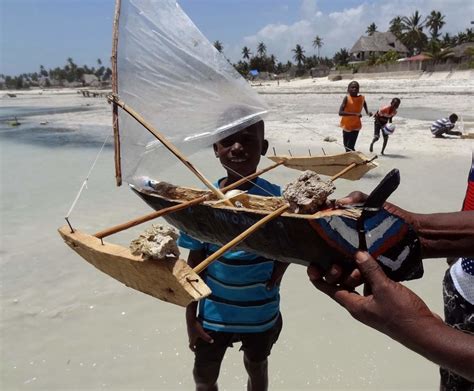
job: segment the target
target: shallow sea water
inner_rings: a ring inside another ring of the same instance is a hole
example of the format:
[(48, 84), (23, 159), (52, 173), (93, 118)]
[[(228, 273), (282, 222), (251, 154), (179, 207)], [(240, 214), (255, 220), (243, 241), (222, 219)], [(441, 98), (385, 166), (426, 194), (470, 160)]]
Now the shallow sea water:
[[(62, 127), (40, 126), (33, 115), (20, 118), (24, 125), (13, 129), (3, 123), (0, 127), (1, 211), (1, 256), (0, 271), (1, 293), (1, 344), (0, 389), (5, 390), (140, 390), (144, 389), (189, 390), (194, 388), (191, 373), (193, 357), (187, 346), (184, 309), (162, 302), (126, 287), (90, 266), (64, 244), (55, 229), (64, 224), (64, 218), (110, 127), (99, 121)], [(270, 358), (270, 389), (288, 390), (341, 389), (436, 389), (439, 381), (437, 367), (384, 336), (352, 320), (346, 312), (314, 290), (308, 281), (304, 267), (292, 265), (282, 283), (282, 308), (284, 328)], [(408, 209), (425, 212), (458, 210), (462, 201), (470, 155), (468, 149), (450, 157), (448, 164), (430, 155), (414, 156), (394, 148), (391, 155), (383, 160), (383, 169), (372, 172), (356, 187), (368, 193), (391, 167), (400, 168), (403, 182), (391, 200)], [(125, 187), (114, 187), (113, 149), (108, 145), (90, 178), (88, 186), (71, 216), (73, 225), (90, 233), (149, 212), (148, 207)], [(425, 260), (425, 278), (407, 284), (425, 299), (433, 311), (442, 313), (441, 282), (446, 266), (444, 260)], [(244, 390), (246, 380), (240, 351), (235, 347), (227, 353), (221, 370), (220, 385), (223, 390)], [(192, 160), (211, 179), (223, 174), (209, 149)], [(190, 177), (186, 170), (178, 166), (170, 166), (159, 177), (185, 184)], [(265, 176), (270, 180), (284, 184), (296, 176), (294, 171), (283, 169)], [(111, 241), (126, 245), (141, 229), (114, 236)], [(342, 181), (337, 183), (336, 198), (354, 189), (354, 183)], [(77, 107), (71, 113), (71, 124), (76, 123)], [(28, 106), (17, 112), (28, 113)], [(94, 110), (109, 110), (105, 105)]]

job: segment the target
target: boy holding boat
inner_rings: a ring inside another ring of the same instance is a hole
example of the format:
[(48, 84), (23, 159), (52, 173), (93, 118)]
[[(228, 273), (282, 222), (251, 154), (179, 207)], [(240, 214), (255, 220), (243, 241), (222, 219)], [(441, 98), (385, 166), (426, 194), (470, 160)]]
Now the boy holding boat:
[(343, 100), (339, 110), (339, 116), (341, 116), (340, 126), (343, 130), (343, 142), (346, 152), (354, 151), (357, 138), (362, 126), (361, 120), (362, 114), (362, 109), (364, 109), (368, 116), (373, 116), (368, 110), (364, 95), (359, 95), (359, 84), (356, 80), (349, 83), (347, 90), (347, 94)]
[[(268, 386), (268, 357), (274, 344), (278, 339), (282, 326), (282, 319), (279, 308), (279, 283), (288, 265), (240, 250), (232, 250), (227, 252), (208, 267), (202, 277), (213, 292), (211, 296), (200, 301), (189, 305), (186, 310), (186, 319), (190, 348), (195, 354), (193, 374), (197, 390), (217, 390), (217, 384), (221, 363), (227, 348), (235, 342), (241, 342), (244, 355), (244, 364), (249, 376), (247, 386), (249, 390), (266, 390)], [(264, 124), (262, 120), (214, 144), (214, 151), (228, 175), (215, 184), (220, 188), (231, 184), (246, 176), (255, 173), (261, 156), (267, 152), (268, 142), (264, 138)], [(191, 267), (196, 266), (208, 256), (217, 250), (218, 246), (208, 243), (202, 243), (182, 233), (177, 244), (190, 250), (188, 262)], [(238, 189), (257, 195), (280, 196), (280, 188), (261, 178), (241, 184)]]

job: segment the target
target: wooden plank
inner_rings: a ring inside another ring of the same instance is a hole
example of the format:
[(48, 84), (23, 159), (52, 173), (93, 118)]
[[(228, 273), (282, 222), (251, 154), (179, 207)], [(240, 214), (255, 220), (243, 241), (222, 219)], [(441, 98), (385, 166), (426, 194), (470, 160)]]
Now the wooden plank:
[(197, 274), (182, 259), (169, 259), (161, 261), (151, 260), (145, 260), (141, 257), (132, 255), (129, 249), (125, 247), (101, 241), (93, 236), (77, 231), (72, 232), (68, 226), (63, 226), (58, 231), (67, 244), (83, 258), (98, 269), (129, 287), (152, 296), (161, 300), (185, 307), (193, 301), (197, 301), (211, 294), (211, 290)]

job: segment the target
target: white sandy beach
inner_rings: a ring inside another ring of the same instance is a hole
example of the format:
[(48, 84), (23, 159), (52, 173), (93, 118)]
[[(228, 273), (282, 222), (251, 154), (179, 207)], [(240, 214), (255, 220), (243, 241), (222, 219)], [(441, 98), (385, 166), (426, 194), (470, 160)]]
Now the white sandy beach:
[[(1, 348), (0, 388), (4, 390), (149, 390), (189, 390), (194, 387), (191, 374), (193, 355), (188, 349), (184, 310), (127, 288), (89, 265), (64, 245), (57, 232), (102, 143), (111, 131), (111, 110), (105, 99), (85, 98), (71, 90), (17, 92), (16, 99), (0, 95), (1, 243)], [(438, 370), (436, 366), (384, 336), (352, 320), (346, 312), (314, 289), (301, 266), (292, 265), (284, 277), (281, 294), (284, 328), (270, 358), (271, 390), (354, 389), (391, 390), (438, 389)], [(402, 103), (394, 123), (397, 128), (390, 140), (385, 155), (378, 158), (379, 167), (358, 182), (338, 181), (335, 197), (341, 197), (355, 189), (369, 192), (391, 168), (400, 168), (402, 183), (390, 200), (407, 209), (425, 213), (459, 210), (463, 199), (474, 140), (434, 139), (428, 129), (432, 121), (454, 112), (459, 115), (466, 132), (474, 132), (474, 72), (467, 71), (452, 74), (442, 73), (414, 78), (371, 79), (357, 78), (372, 112), (398, 95)], [(272, 107), (266, 123), (269, 152), (301, 154), (342, 152), (338, 112), (349, 80), (331, 82), (324, 78), (262, 83), (255, 87)], [(148, 207), (125, 187), (118, 189), (114, 186), (113, 151), (110, 145), (105, 149), (71, 218), (75, 227), (92, 233), (149, 212)], [(445, 259), (425, 260), (425, 277), (406, 284), (423, 298), (432, 310), (443, 315), (441, 281), (446, 268)], [(236, 347), (227, 353), (220, 376), (221, 390), (243, 390), (246, 380), (241, 354)], [(209, 149), (193, 157), (193, 163), (211, 179), (224, 174)], [(198, 184), (183, 167), (175, 165), (160, 172), (160, 178), (178, 183)], [(373, 120), (365, 116), (356, 149), (367, 154), (373, 131)], [(295, 178), (298, 172), (283, 168), (264, 177), (282, 185)], [(125, 246), (140, 230), (135, 229), (110, 239)], [(16, 115), (22, 124), (12, 129), (4, 121)], [(325, 136), (333, 136), (338, 142), (323, 142)], [(380, 140), (374, 148), (377, 154), (382, 146)], [(270, 162), (262, 158), (261, 168)]]

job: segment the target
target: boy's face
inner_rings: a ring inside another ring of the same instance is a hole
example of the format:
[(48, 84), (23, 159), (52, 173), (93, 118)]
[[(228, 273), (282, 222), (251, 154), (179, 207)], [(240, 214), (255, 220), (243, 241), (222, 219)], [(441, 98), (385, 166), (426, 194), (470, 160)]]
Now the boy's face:
[(268, 142), (264, 139), (263, 124), (255, 124), (227, 137), (213, 145), (215, 154), (219, 159), (224, 168), (228, 171), (228, 176), (235, 176), (237, 172), (240, 176), (248, 176), (255, 172), (260, 160), (260, 156), (265, 154), (268, 147)]
[(398, 109), (398, 108), (400, 104), (400, 102), (398, 101), (393, 101), (392, 100), (391, 105), (394, 109)]
[(359, 92), (359, 84), (354, 82), (352, 83), (350, 83), (348, 87), (348, 91), (351, 96), (357, 96)]

